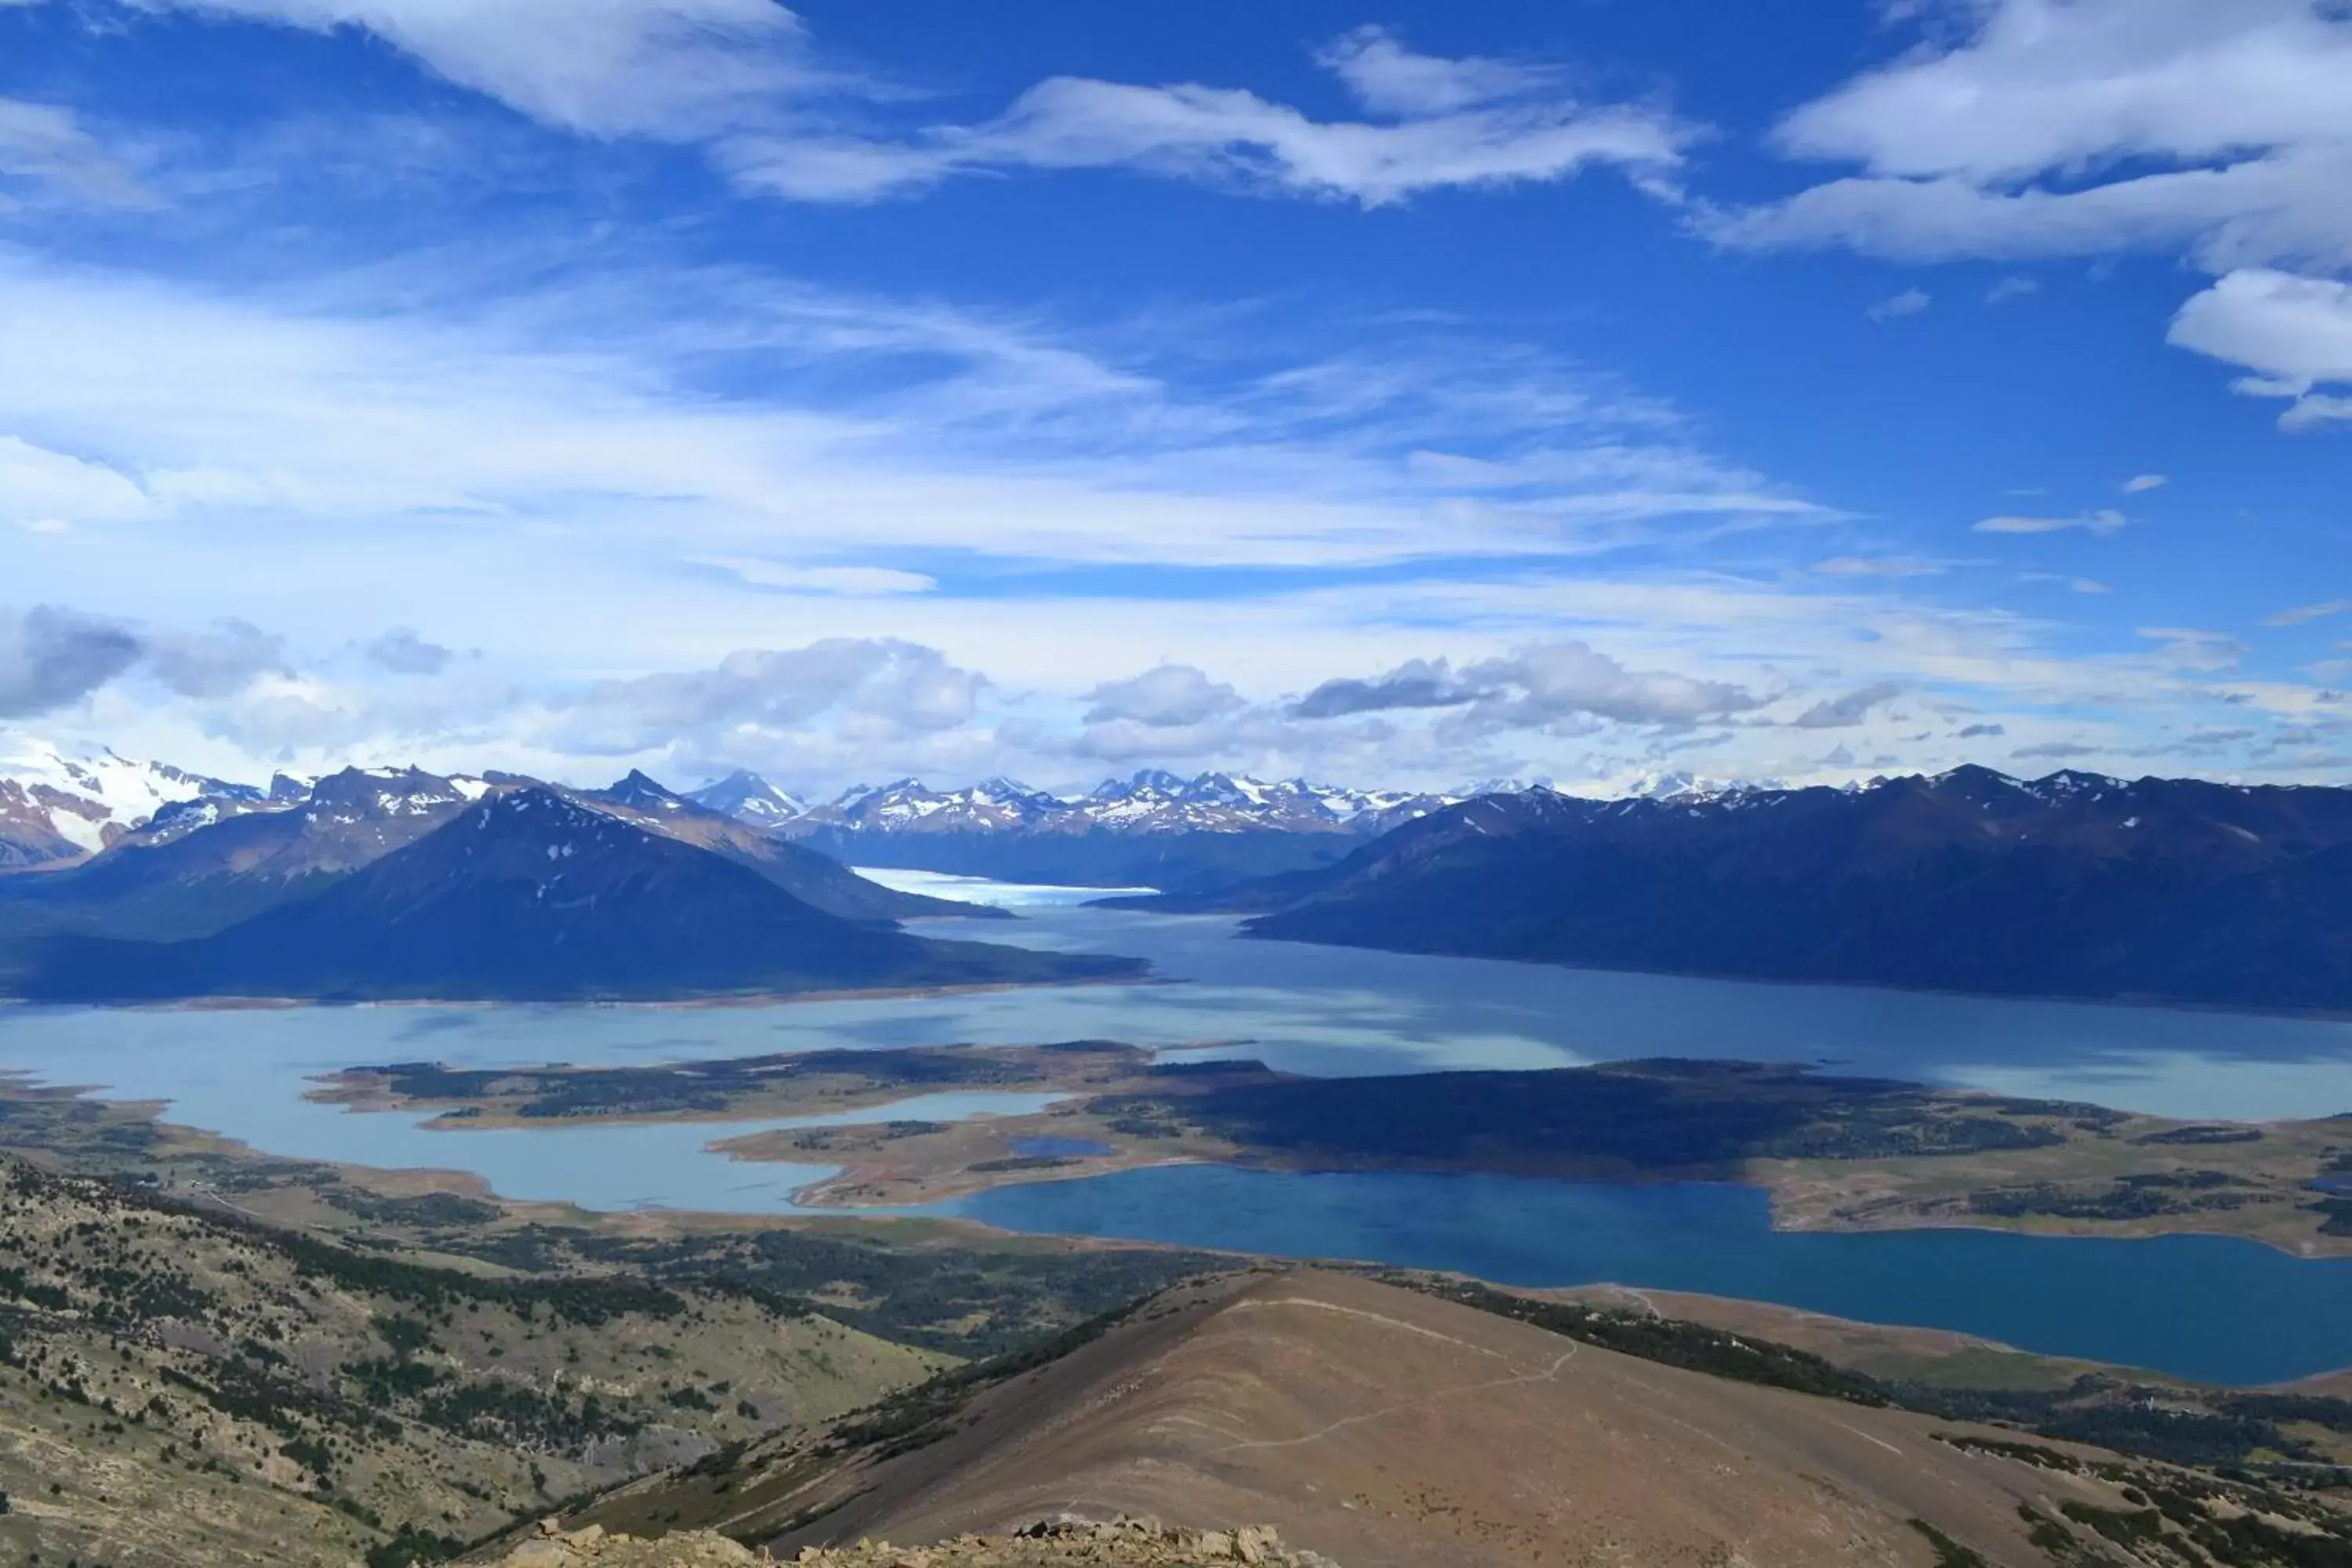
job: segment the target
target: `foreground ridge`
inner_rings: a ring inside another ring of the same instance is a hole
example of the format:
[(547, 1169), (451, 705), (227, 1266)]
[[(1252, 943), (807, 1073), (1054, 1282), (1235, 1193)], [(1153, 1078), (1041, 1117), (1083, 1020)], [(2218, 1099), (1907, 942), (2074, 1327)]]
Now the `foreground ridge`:
[(875, 1541), (843, 1549), (803, 1548), (784, 1560), (753, 1551), (720, 1535), (698, 1531), (650, 1541), (607, 1533), (596, 1526), (565, 1535), (551, 1521), (541, 1526), (543, 1535), (521, 1545), (504, 1560), (508, 1568), (722, 1568), (787, 1562), (811, 1568), (1054, 1568), (1069, 1563), (1118, 1564), (1139, 1568), (1174, 1568), (1237, 1563), (1270, 1568), (1337, 1568), (1318, 1553), (1286, 1551), (1270, 1527), (1245, 1527), (1231, 1531), (1166, 1528), (1152, 1519), (1122, 1519), (1107, 1522), (1066, 1516), (1036, 1523), (1008, 1536), (964, 1535), (932, 1546), (911, 1548)]

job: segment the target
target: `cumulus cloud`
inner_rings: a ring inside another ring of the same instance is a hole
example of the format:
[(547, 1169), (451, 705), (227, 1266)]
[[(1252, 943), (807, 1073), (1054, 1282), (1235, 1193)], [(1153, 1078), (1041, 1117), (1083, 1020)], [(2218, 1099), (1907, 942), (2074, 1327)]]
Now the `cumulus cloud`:
[(2211, 254), (2273, 261), (2352, 257), (2352, 217), (2340, 200), (2342, 173), (2352, 150), (2352, 110), (2341, 87), (2352, 69), (2352, 20), (2325, 0), (1986, 0), (1970, 35), (1952, 47), (1926, 47), (1857, 77), (1790, 115), (1774, 132), (1776, 144), (1792, 157), (1860, 163), (1864, 174), (1820, 185), (1780, 205), (1721, 216), (1715, 232), (1734, 243), (1839, 244), (1904, 256), (2088, 254), (2158, 241), (2201, 243)]
[(139, 637), (129, 627), (58, 606), (42, 605), (20, 612), (0, 607), (0, 718), (27, 717), (53, 710), (84, 699), (131, 668), (143, 651)]
[(2234, 382), (2232, 389), (2243, 395), (2287, 399), (2290, 404), (2280, 423), (2288, 429), (2310, 428), (2329, 421), (2352, 420), (2352, 397), (2326, 395), (2318, 388), (2352, 383), (2352, 284), (2261, 268), (2233, 270), (2186, 302), (2172, 321), (2168, 339), (2177, 346), (2244, 367), (2253, 373)]
[(711, 739), (731, 729), (788, 731), (826, 716), (881, 738), (952, 730), (971, 721), (987, 678), (952, 664), (937, 649), (892, 638), (834, 637), (790, 650), (739, 650), (709, 669), (662, 673), (597, 682), (572, 706), (573, 731), (581, 749), (625, 754)]
[(1872, 321), (1882, 323), (1922, 313), (1931, 306), (1932, 299), (1926, 291), (1912, 287), (1871, 306), (1865, 312)]
[(1190, 727), (1242, 709), (1246, 703), (1234, 687), (1214, 681), (1195, 666), (1165, 663), (1129, 679), (1102, 683), (1087, 694), (1090, 706), (1083, 719), (1088, 724), (1130, 721), (1154, 728)]
[(1467, 682), (1455, 678), (1445, 660), (1413, 659), (1371, 680), (1344, 678), (1325, 681), (1286, 708), (1294, 718), (1315, 720), (1390, 710), (1433, 709), (1458, 706), (1475, 700), (1481, 693)]
[(2352, 416), (2352, 397), (2313, 393), (2314, 384), (2344, 378), (2333, 277), (2352, 271), (2352, 14), (2333, 0), (1984, 0), (1957, 12), (1969, 20), (1958, 40), (1936, 37), (1795, 110), (1775, 130), (1774, 142), (1790, 157), (1859, 164), (1861, 171), (1761, 206), (1700, 210), (1699, 227), (1722, 244), (1760, 247), (1842, 246), (1900, 259), (2102, 256), (2136, 248), (2180, 248), (2225, 284), (2199, 297), (2173, 325), (2174, 342), (2255, 370), (2238, 390), (2294, 400), (2283, 423), (2294, 429)]
[(39, 605), (21, 612), (0, 606), (0, 718), (30, 716), (74, 704), (122, 676), (142, 672), (181, 698), (208, 700), (232, 696), (265, 675), (285, 668), (283, 639), (240, 620), (224, 618), (204, 631), (153, 630), (57, 605)]
[(1507, 729), (1542, 729), (1580, 721), (1603, 720), (1635, 725), (1684, 725), (1759, 707), (1762, 700), (1738, 686), (1662, 671), (1633, 670), (1581, 641), (1565, 640), (1529, 647), (1507, 656), (1472, 663), (1455, 670), (1444, 659), (1412, 661), (1371, 680), (1339, 679), (1324, 682), (1286, 710), (1295, 718), (1324, 719), (1398, 710), (1462, 708), (1461, 731), (1487, 734)]
[(450, 648), (425, 640), (417, 632), (409, 628), (395, 628), (369, 643), (363, 652), (370, 662), (389, 672), (401, 675), (435, 676), (446, 669), (455, 657)]
[(1614, 165), (1652, 179), (1674, 169), (1691, 133), (1664, 112), (1640, 107), (1581, 104), (1558, 89), (1552, 72), (1507, 62), (1418, 56), (1385, 31), (1368, 27), (1328, 46), (1317, 58), (1341, 78), (1372, 119), (1326, 122), (1245, 90), (1192, 84), (1144, 86), (1079, 78), (1054, 78), (1031, 88), (999, 118), (978, 125), (938, 126), (901, 141), (796, 135), (732, 138), (720, 153), (742, 184), (796, 200), (869, 201), (920, 190), (954, 175), (1014, 169), (1120, 168), (1258, 191), (1386, 205), (1428, 189), (1559, 180), (1592, 164)]
[(179, 696), (200, 699), (224, 698), (246, 687), (263, 674), (285, 671), (284, 638), (236, 618), (224, 618), (203, 632), (166, 632), (149, 635), (143, 649), (147, 670)]
[(1795, 727), (1809, 729), (1844, 728), (1860, 724), (1873, 709), (1900, 695), (1902, 689), (1894, 683), (1880, 682), (1816, 703), (1792, 721)]

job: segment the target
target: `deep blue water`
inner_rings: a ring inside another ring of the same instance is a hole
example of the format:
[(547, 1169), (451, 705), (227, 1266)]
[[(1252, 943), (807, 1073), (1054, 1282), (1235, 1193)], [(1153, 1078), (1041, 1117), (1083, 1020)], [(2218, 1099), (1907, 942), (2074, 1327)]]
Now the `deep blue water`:
[(1158, 1167), (1082, 1179), (998, 1188), (956, 1202), (950, 1211), (1008, 1229), (1093, 1236), (1307, 1258), (1344, 1258), (1456, 1271), (1504, 1284), (1549, 1287), (1606, 1282), (1763, 1300), (1856, 1320), (1953, 1330), (2043, 1353), (2087, 1358), (2217, 1383), (2266, 1384), (2352, 1365), (2352, 1259), (2303, 1260), (2254, 1242), (2210, 1236), (2136, 1239), (2050, 1238), (1958, 1228), (1867, 1234), (1774, 1232), (1763, 1192), (1727, 1184), (1621, 1185), (1479, 1175), (1258, 1173), (1197, 1165)]

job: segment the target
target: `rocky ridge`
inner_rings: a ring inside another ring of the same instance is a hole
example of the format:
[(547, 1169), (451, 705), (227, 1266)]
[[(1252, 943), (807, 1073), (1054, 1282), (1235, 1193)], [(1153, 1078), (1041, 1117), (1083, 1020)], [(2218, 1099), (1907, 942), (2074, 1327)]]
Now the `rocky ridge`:
[(1065, 1515), (1003, 1536), (964, 1535), (927, 1547), (905, 1547), (876, 1541), (839, 1549), (807, 1547), (781, 1560), (714, 1533), (695, 1531), (649, 1541), (607, 1533), (596, 1525), (565, 1534), (552, 1521), (503, 1560), (507, 1568), (745, 1568), (786, 1562), (806, 1568), (1058, 1568), (1066, 1563), (1118, 1564), (1127, 1568), (1223, 1568), (1234, 1563), (1256, 1568), (1336, 1568), (1315, 1552), (1288, 1551), (1270, 1527), (1244, 1527), (1231, 1531), (1174, 1530), (1148, 1518), (1097, 1521)]

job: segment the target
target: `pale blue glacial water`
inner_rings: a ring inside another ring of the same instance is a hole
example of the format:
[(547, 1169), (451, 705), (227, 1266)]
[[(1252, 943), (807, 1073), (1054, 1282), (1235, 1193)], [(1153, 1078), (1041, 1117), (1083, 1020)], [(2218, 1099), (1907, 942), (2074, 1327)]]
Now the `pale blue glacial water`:
[[(411, 1006), (262, 1009), (0, 1009), (0, 1068), (121, 1098), (168, 1100), (169, 1116), (285, 1155), (472, 1171), (505, 1194), (617, 1209), (648, 1205), (771, 1214), (829, 1168), (732, 1163), (705, 1146), (779, 1122), (433, 1131), (414, 1115), (356, 1113), (304, 1100), (309, 1077), (352, 1066), (427, 1058), (462, 1067), (709, 1059), (805, 1048), (1098, 1037), (1256, 1057), (1292, 1072), (1336, 1074), (1542, 1067), (1664, 1056), (1803, 1062), (1847, 1072), (2068, 1098), (2177, 1116), (2262, 1119), (2352, 1110), (2352, 1024), (2336, 1021), (1688, 979), (1242, 941), (1223, 918), (1140, 916), (1073, 907), (1065, 889), (1016, 889), (1021, 921), (934, 921), (931, 934), (1150, 957), (1153, 983), (742, 1007)], [(2230, 1332), (2296, 1372), (2352, 1363), (2352, 1264), (2305, 1262), (2238, 1242), (2085, 1243), (1929, 1231), (1900, 1244), (1967, 1264), (1980, 1282), (1907, 1306), (1869, 1284), (1887, 1237), (1778, 1237), (1749, 1194), (1657, 1209), (1659, 1189), (1535, 1182), (1486, 1187), (1468, 1204), (1458, 1178), (1272, 1176), (1197, 1172), (1138, 1173), (982, 1194), (961, 1211), (1009, 1226), (1465, 1268), (1528, 1284), (1599, 1279), (1746, 1294), (1838, 1311), (1832, 1300), (2027, 1344), (2184, 1370), (2210, 1362)], [(863, 1120), (1026, 1110), (1022, 1099), (953, 1095), (854, 1113)], [(2015, 1321), (2017, 1302), (2052, 1300), (2051, 1259), (2116, 1283), (2116, 1306), (2077, 1290), (2048, 1312)], [(2145, 1325), (2167, 1300), (2203, 1303), (2169, 1331)], [(1727, 1266), (1696, 1285), (1676, 1270), (1710, 1258)], [(2293, 1304), (2294, 1332), (2277, 1333), (2268, 1303)], [(2107, 1350), (2072, 1348), (2087, 1332)]]

